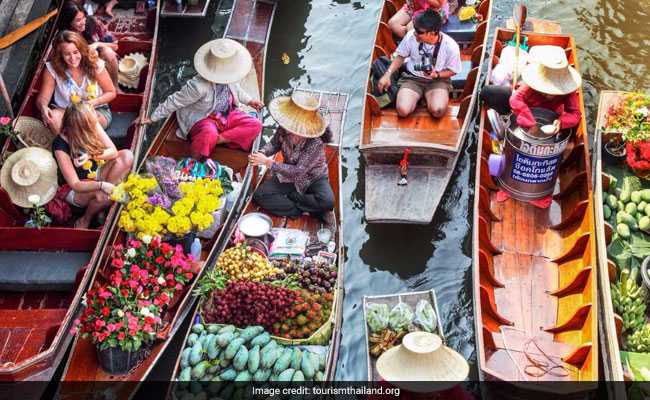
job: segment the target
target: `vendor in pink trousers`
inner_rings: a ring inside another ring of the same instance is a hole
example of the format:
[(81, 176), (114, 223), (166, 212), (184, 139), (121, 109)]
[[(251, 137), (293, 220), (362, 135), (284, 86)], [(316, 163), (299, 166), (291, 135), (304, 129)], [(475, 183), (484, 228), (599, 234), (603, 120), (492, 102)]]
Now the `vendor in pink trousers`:
[(194, 56), (194, 66), (199, 75), (191, 79), (178, 91), (159, 104), (149, 119), (145, 118), (143, 123), (161, 120), (176, 112), (179, 129), (176, 134), (181, 138), (190, 140), (191, 156), (198, 160), (209, 158), (216, 145), (225, 145), (229, 147), (250, 151), (253, 143), (262, 130), (262, 125), (259, 119), (237, 108), (243, 103), (259, 111), (264, 105), (261, 101), (252, 99), (238, 84), (252, 69), (252, 57), (245, 47), (232, 39), (216, 39), (201, 46)]

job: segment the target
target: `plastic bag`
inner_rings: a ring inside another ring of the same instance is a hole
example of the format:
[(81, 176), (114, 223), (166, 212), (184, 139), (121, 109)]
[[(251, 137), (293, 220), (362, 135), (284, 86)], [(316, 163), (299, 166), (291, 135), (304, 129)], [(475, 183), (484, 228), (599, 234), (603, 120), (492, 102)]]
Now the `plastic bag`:
[(437, 320), (435, 312), (431, 304), (426, 300), (422, 299), (417, 302), (415, 314), (414, 323), (418, 326), (423, 330), (427, 332), (434, 332), (437, 326)]
[(366, 307), (368, 318), (368, 324), (372, 334), (383, 330), (388, 326), (389, 314), (389, 309), (387, 304), (372, 303), (368, 303)]
[(399, 302), (391, 311), (389, 317), (389, 324), (390, 328), (396, 332), (402, 331), (407, 329), (411, 323), (413, 317), (413, 313), (410, 307), (405, 303)]

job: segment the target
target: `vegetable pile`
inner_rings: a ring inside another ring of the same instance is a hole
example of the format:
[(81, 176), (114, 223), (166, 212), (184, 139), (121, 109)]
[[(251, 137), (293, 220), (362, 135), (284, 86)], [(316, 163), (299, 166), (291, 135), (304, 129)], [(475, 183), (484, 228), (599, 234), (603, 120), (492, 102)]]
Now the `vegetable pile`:
[(176, 397), (180, 399), (191, 398), (204, 398), (218, 396), (223, 399), (242, 398), (246, 382), (288, 382), (323, 381), (326, 361), (325, 356), (303, 350), (296, 346), (285, 346), (278, 344), (262, 326), (251, 326), (241, 330), (232, 325), (202, 324), (198, 323), (193, 326), (181, 356)]
[(432, 306), (427, 300), (421, 299), (416, 305), (415, 315), (410, 307), (407, 303), (400, 302), (389, 311), (389, 305), (381, 303), (367, 303), (366, 307), (367, 323), (370, 330), (369, 338), (370, 352), (374, 357), (378, 357), (384, 352), (392, 347), (401, 343), (401, 340), (406, 333), (416, 331), (434, 332), (437, 326), (437, 318)]

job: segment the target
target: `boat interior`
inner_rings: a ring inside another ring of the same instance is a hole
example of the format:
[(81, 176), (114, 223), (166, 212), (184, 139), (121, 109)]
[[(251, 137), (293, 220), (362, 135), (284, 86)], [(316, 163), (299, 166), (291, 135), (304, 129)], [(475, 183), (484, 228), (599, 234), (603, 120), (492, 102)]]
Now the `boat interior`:
[[(76, 229), (71, 226), (75, 220), (84, 210), (73, 208), (73, 218), (67, 226), (54, 225), (37, 229), (23, 227), (28, 216), (23, 211), (12, 203), (6, 191), (0, 188), (0, 286), (0, 375), (11, 373), (44, 357), (52, 356), (57, 343), (69, 334), (65, 325), (69, 324), (76, 307), (69, 307), (79, 302), (82, 290), (88, 282), (88, 266), (92, 267), (105, 234), (102, 226), (96, 222), (88, 229)], [(146, 67), (140, 78), (140, 89), (128, 93), (119, 91), (116, 99), (110, 104), (114, 119), (109, 131), (118, 148), (131, 148), (135, 143), (137, 127), (133, 122), (139, 113), (144, 101), (147, 82)], [(122, 56), (138, 50), (150, 58), (153, 44), (153, 24), (147, 21), (147, 15), (136, 15), (133, 10), (116, 10), (116, 17), (110, 26), (119, 42), (119, 53)], [(40, 118), (40, 114), (35, 106), (35, 99), (40, 89), (42, 77), (45, 72), (44, 63), (41, 63), (18, 115)], [(7, 141), (3, 150), (4, 157), (16, 150), (11, 142)], [(109, 211), (106, 221), (111, 221), (116, 210), (115, 206)], [(49, 59), (50, 49), (45, 54)]]
[[(473, 107), (478, 86), (477, 80), (484, 55), (484, 45), (491, 11), (490, 0), (482, 0), (476, 11), (485, 18), (480, 24), (471, 20), (460, 23), (456, 9), (442, 29), (460, 45), (462, 71), (451, 78), (452, 88), (446, 114), (441, 118), (432, 118), (423, 99), (412, 114), (406, 118), (399, 117), (393, 104), (382, 108), (373, 94), (372, 72), (369, 73), (364, 104), (360, 148), (365, 160), (366, 219), (372, 222), (429, 223), (435, 211), (456, 163), (457, 156), (470, 122), (465, 117)], [(391, 57), (397, 46), (397, 41), (388, 24), (389, 19), (403, 6), (405, 0), (386, 0), (380, 15), (370, 64), (381, 57)], [(405, 149), (409, 149), (408, 185), (396, 185), (400, 179), (399, 162), (405, 155)], [(422, 201), (422, 193), (427, 193), (428, 201)], [(493, 64), (499, 62), (495, 57)]]
[(191, 3), (195, 3), (190, 5), (190, 1), (172, 0), (163, 0), (162, 5), (161, 16), (166, 17), (195, 17), (193, 18), (202, 17), (206, 15), (210, 0), (198, 0)]
[[(593, 381), (598, 379), (596, 260), (589, 153), (583, 108), (583, 118), (573, 138), (573, 146), (564, 154), (550, 207), (545, 209), (511, 199), (501, 202), (497, 201), (498, 188), (489, 173), (487, 160), (492, 148), (489, 133), (491, 128), (483, 110), (481, 117), (482, 138), (478, 150), (474, 223), (475, 294), (479, 360), (483, 371), (489, 378), (519, 382), (568, 381)], [(525, 32), (530, 46), (548, 44), (560, 46), (565, 49), (570, 64), (578, 69), (575, 43), (570, 35), (544, 35)], [(497, 28), (494, 42), (503, 44), (514, 36), (514, 32)], [(494, 46), (495, 56), (499, 55), (502, 46)], [(535, 363), (543, 363), (548, 367), (538, 368)], [(583, 103), (582, 91), (579, 91), (581, 108)], [(550, 384), (546, 390), (555, 390)]]

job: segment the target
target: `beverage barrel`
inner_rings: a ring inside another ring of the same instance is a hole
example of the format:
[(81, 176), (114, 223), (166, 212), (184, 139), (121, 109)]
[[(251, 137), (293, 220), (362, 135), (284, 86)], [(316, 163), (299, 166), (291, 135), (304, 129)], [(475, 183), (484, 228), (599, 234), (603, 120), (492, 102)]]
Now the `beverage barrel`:
[[(558, 173), (562, 154), (568, 143), (571, 134), (571, 130), (564, 130), (555, 135), (550, 136), (542, 135), (535, 135), (516, 125), (516, 118), (513, 114), (510, 126), (506, 132), (503, 153), (505, 160), (505, 167), (503, 171), (496, 179), (500, 187), (512, 197), (518, 200), (529, 201), (543, 198), (553, 193)], [(555, 112), (540, 108), (532, 108), (531, 111), (539, 127), (553, 123), (557, 116)]]

